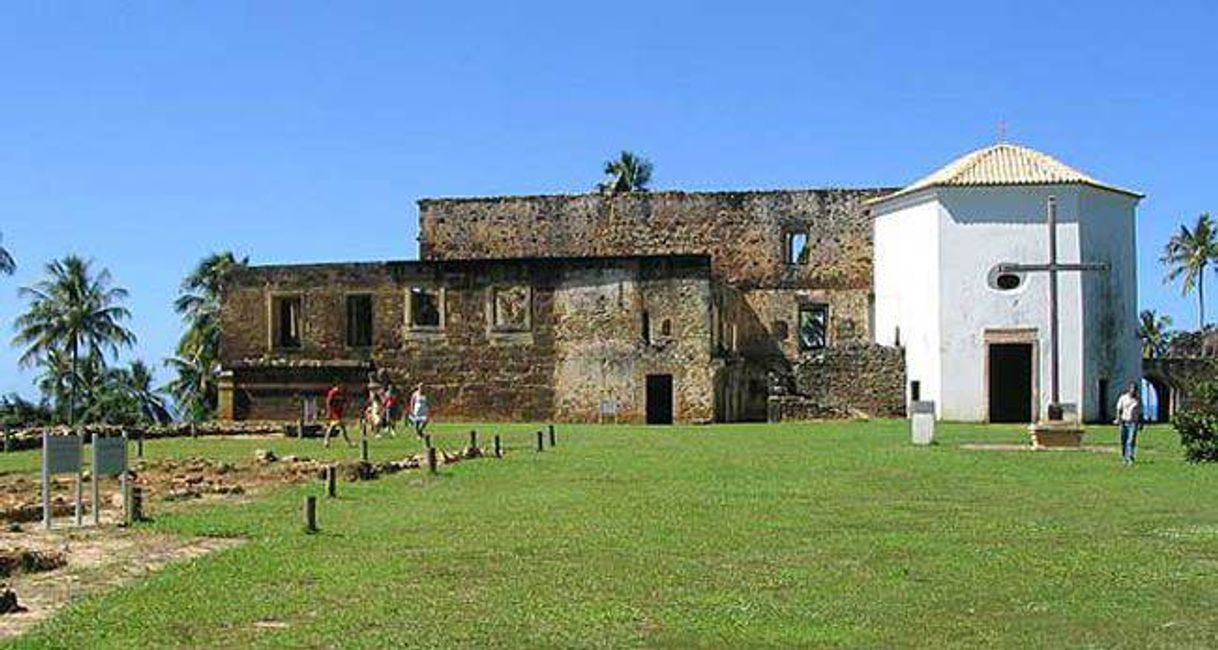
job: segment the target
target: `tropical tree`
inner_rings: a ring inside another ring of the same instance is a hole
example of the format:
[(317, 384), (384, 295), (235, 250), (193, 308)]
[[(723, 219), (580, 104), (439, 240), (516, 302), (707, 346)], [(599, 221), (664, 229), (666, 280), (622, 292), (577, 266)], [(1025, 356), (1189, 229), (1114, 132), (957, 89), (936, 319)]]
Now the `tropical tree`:
[(623, 150), (617, 159), (606, 161), (604, 165), (604, 173), (607, 177), (605, 181), (596, 185), (599, 191), (612, 194), (628, 192), (646, 192), (650, 181), (653, 167), (651, 162), (631, 152)]
[[(112, 277), (107, 269), (94, 272), (91, 262), (74, 255), (46, 264), (47, 277), (30, 287), (21, 287), (18, 295), (29, 301), (27, 311), (16, 318), (14, 344), (26, 347), (18, 362), (24, 367), (62, 362), (64, 356), (69, 369), (68, 424), (74, 424), (81, 384), (82, 357), (103, 365), (107, 354), (117, 355), (120, 349), (134, 345), (137, 337), (122, 323), (130, 318), (130, 312), (120, 304), (127, 298), (127, 290), (112, 286)], [(52, 355), (61, 355), (58, 361)]]
[(191, 421), (206, 419), (215, 408), (218, 397), (216, 379), (219, 369), (220, 315), (221, 295), (224, 278), (229, 273), (248, 264), (248, 257), (238, 258), (230, 251), (212, 254), (202, 259), (191, 273), (183, 280), (179, 297), (175, 300), (174, 307), (187, 326), (177, 346), (176, 355), (164, 363), (178, 375), (165, 387), (174, 397), (181, 415)]
[(1182, 281), (1182, 293), (1186, 295), (1196, 289), (1198, 297), (1200, 329), (1205, 329), (1204, 288), (1204, 273), (1210, 262), (1218, 260), (1218, 233), (1215, 229), (1215, 225), (1208, 213), (1203, 213), (1198, 217), (1194, 226), (1191, 230), (1185, 225), (1181, 225), (1180, 231), (1173, 235), (1165, 247), (1161, 261), (1167, 268), (1166, 282), (1172, 282), (1178, 279)]
[[(0, 246), (0, 274), (7, 275), (12, 275), (16, 268), (15, 262), (10, 253), (2, 246)], [(0, 236), (0, 241), (2, 241), (2, 236)]]
[(88, 421), (120, 425), (166, 424), (172, 419), (161, 391), (152, 387), (153, 378), (150, 369), (142, 361), (136, 360), (126, 367), (107, 369), (104, 373), (104, 380), (97, 386), (86, 412)]
[(1142, 343), (1142, 357), (1149, 359), (1163, 357), (1166, 353), (1171, 341), (1170, 327), (1172, 323), (1171, 317), (1167, 315), (1160, 315), (1152, 310), (1145, 310), (1140, 313), (1138, 329), (1138, 336)]
[(37, 404), (29, 401), (14, 393), (0, 397), (0, 427), (14, 428), (38, 426), (48, 424), (53, 421), (53, 415), (51, 409), (45, 402)]

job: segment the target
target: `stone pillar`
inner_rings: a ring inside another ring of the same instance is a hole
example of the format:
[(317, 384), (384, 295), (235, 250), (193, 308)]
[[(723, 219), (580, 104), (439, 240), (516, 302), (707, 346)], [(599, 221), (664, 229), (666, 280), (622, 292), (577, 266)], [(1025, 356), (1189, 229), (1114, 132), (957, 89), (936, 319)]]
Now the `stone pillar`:
[(217, 382), (218, 390), (218, 397), (217, 418), (221, 420), (236, 420), (234, 393), (235, 393), (235, 384), (233, 371), (227, 370), (219, 373)]

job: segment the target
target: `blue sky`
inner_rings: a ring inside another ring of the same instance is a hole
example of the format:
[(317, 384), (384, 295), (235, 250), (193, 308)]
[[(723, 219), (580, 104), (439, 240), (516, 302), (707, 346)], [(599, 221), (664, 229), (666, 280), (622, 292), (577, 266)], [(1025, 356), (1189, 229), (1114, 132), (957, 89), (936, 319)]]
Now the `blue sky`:
[[(656, 188), (719, 189), (903, 185), (968, 150), (993, 143), (999, 121), (1007, 122), (1009, 139), (1043, 150), (1104, 180), (1148, 193), (1139, 213), (1141, 306), (1172, 314), (1179, 325), (1196, 325), (1196, 301), (1162, 285), (1157, 253), (1178, 222), (1218, 208), (1217, 8), (1214, 2), (854, 2), (609, 3), (9, 2), (0, 7), (0, 233), (21, 267), (15, 277), (0, 279), (0, 334), (10, 339), (18, 286), (35, 282), (46, 260), (72, 252), (93, 258), (129, 290), (139, 346), (132, 354), (156, 363), (171, 352), (181, 326), (169, 307), (181, 277), (207, 252), (230, 248), (259, 262), (406, 259), (416, 256), (415, 202), (419, 197), (584, 191), (598, 180), (600, 161), (627, 147), (654, 161)], [(0, 344), (0, 390), (33, 395), (30, 373), (16, 370), (17, 350)]]

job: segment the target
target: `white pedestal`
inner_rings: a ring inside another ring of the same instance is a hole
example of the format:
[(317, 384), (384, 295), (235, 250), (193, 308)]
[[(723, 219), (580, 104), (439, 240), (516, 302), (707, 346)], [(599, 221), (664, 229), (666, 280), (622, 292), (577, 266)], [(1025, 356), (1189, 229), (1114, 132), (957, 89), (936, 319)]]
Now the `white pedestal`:
[(933, 443), (935, 434), (935, 413), (933, 401), (917, 401), (911, 403), (911, 439), (913, 444), (925, 446)]

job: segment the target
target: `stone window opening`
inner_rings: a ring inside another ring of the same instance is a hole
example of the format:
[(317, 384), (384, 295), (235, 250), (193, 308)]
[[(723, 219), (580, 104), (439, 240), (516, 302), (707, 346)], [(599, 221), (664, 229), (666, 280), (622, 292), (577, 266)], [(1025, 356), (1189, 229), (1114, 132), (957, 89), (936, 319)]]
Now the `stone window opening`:
[(788, 231), (785, 237), (785, 262), (789, 265), (807, 265), (809, 255), (808, 242), (809, 238), (807, 232), (797, 231)]
[(827, 340), (829, 319), (829, 309), (827, 304), (810, 304), (799, 307), (799, 346), (801, 350), (817, 350), (824, 349), (827, 345)]
[(408, 323), (411, 328), (420, 329), (438, 329), (442, 327), (443, 321), (442, 304), (443, 292), (434, 288), (420, 287), (412, 287), (409, 293), (408, 308)]
[(298, 349), (302, 346), (301, 325), (302, 300), (301, 296), (277, 296), (272, 299), (272, 327), (271, 338), (273, 347), (277, 349)]
[(789, 327), (787, 321), (783, 320), (775, 320), (772, 324), (772, 331), (775, 338), (780, 341), (786, 341), (789, 337)]
[(666, 318), (662, 320), (660, 330), (661, 336), (666, 337), (672, 337), (672, 324), (670, 319)]
[(918, 380), (912, 380), (910, 383), (910, 401), (921, 401), (921, 382)]
[(506, 332), (525, 332), (531, 330), (531, 291), (529, 286), (509, 286), (507, 287), (497, 287), (492, 290), (491, 315), (492, 330)]
[(651, 341), (651, 329), (650, 316), (648, 310), (643, 310), (641, 317), (641, 337), (644, 342), (649, 344)]
[(367, 348), (372, 346), (373, 340), (373, 298), (371, 294), (353, 294), (346, 297), (346, 345), (351, 348)]

